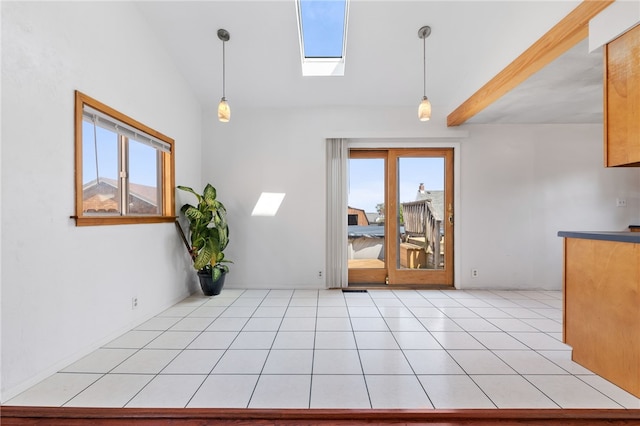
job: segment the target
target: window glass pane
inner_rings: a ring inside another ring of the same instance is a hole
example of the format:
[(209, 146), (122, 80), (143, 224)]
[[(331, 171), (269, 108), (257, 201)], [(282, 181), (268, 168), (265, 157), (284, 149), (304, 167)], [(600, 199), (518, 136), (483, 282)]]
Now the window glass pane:
[(345, 18), (346, 0), (300, 0), (300, 15), (303, 38), (303, 44), (304, 56), (307, 58), (338, 58), (343, 57), (343, 39), (345, 31)]
[(444, 186), (445, 182), (444, 169), (444, 157), (407, 157), (398, 159), (398, 203), (400, 207), (399, 224), (398, 253), (399, 257), (396, 262), (398, 269), (444, 269), (444, 228), (443, 224), (444, 212)]
[(385, 268), (385, 242), (384, 211), (385, 189), (384, 185), (385, 167), (384, 158), (349, 158), (348, 225), (348, 267), (353, 269), (358, 268)]
[(129, 140), (129, 201), (128, 208), (130, 214), (160, 214), (159, 203), (158, 177), (159, 151), (149, 146), (134, 140)]
[(94, 126), (92, 122), (83, 121), (83, 212), (88, 213), (108, 213), (119, 214), (120, 208), (118, 181), (118, 147), (117, 134), (103, 128)]

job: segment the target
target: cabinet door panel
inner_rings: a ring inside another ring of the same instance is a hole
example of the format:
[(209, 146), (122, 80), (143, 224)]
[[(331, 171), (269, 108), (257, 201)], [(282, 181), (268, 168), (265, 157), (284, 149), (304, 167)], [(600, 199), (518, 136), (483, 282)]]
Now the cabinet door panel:
[(609, 167), (628, 165), (640, 166), (640, 26), (637, 26), (611, 42), (606, 46), (605, 55), (605, 165)]

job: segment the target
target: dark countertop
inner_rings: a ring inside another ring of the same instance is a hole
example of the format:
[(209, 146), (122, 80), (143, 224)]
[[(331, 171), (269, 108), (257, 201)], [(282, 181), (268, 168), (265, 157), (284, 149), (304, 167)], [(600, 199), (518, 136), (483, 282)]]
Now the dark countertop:
[(581, 232), (562, 231), (558, 232), (558, 237), (598, 240), (605, 241), (622, 242), (635, 243), (640, 244), (640, 232), (633, 232), (629, 231), (625, 232)]

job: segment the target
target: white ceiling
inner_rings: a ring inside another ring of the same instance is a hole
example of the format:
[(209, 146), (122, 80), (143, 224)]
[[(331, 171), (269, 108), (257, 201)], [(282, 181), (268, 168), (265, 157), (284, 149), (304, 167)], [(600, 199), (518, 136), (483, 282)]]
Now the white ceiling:
[[(425, 24), (431, 26), (432, 34), (427, 40), (427, 93), (434, 107), (449, 113), (507, 65), (579, 4), (579, 0), (538, 1), (454, 1), (351, 0), (349, 11), (345, 77), (302, 77), (295, 0), (214, 1), (141, 1), (136, 4), (175, 62), (178, 69), (205, 107), (214, 108), (222, 94), (222, 43), (216, 36), (217, 28), (226, 28), (232, 37), (226, 45), (227, 73), (226, 95), (232, 108), (364, 106), (415, 106), (416, 110), (422, 95), (422, 40), (418, 38), (418, 29)], [(588, 54), (586, 45), (579, 45), (532, 77), (509, 94), (473, 118), (471, 122), (597, 122), (602, 120), (602, 71), (601, 54)]]

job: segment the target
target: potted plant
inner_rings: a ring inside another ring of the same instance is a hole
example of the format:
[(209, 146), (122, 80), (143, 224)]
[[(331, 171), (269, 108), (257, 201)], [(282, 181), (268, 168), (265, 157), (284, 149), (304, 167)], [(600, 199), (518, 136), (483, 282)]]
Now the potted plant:
[(229, 232), (226, 217), (226, 210), (223, 204), (216, 199), (216, 190), (211, 184), (207, 184), (204, 189), (203, 194), (199, 194), (189, 187), (183, 186), (177, 186), (178, 189), (191, 193), (196, 196), (198, 202), (196, 206), (189, 204), (182, 205), (180, 212), (187, 218), (189, 223), (190, 245), (183, 234), (183, 239), (192, 259), (194, 268), (198, 271), (198, 275), (203, 293), (208, 296), (219, 294), (224, 284), (225, 277), (229, 270), (227, 263), (233, 263), (225, 259), (224, 250), (227, 246), (229, 241)]

